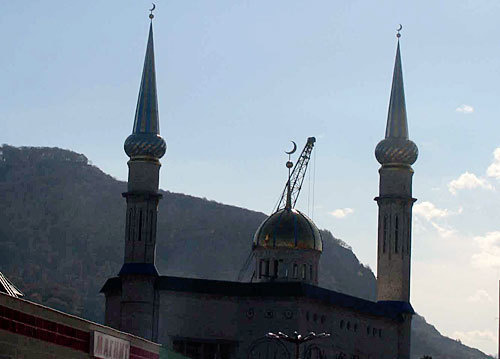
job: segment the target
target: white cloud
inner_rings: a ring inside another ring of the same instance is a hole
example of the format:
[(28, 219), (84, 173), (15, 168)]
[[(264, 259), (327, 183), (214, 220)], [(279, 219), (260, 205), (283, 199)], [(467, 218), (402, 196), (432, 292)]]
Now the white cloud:
[(474, 174), (467, 171), (458, 177), (460, 178), (451, 181), (448, 185), (449, 191), (454, 195), (456, 195), (458, 190), (465, 189), (473, 189), (478, 187), (489, 190), (493, 190), (493, 187), (486, 179), (478, 177)]
[(478, 330), (474, 330), (465, 332), (459, 331), (455, 331), (453, 334), (454, 337), (458, 339), (465, 344), (474, 347), (480, 346), (481, 344), (484, 345), (484, 342), (492, 342), (496, 343), (497, 338), (493, 332), (486, 330), (482, 331)]
[(418, 216), (420, 216), (424, 218), (429, 221), (434, 218), (439, 218), (448, 216), (450, 214), (448, 210), (446, 209), (440, 209), (436, 207), (433, 203), (427, 201), (415, 204), (413, 208), (413, 212)]
[(345, 208), (341, 209), (337, 209), (329, 213), (331, 215), (337, 218), (344, 218), (349, 215), (353, 213), (355, 211), (351, 208)]
[(432, 226), (437, 230), (439, 235), (444, 238), (448, 238), (455, 234), (456, 232), (456, 230), (452, 228), (448, 227), (441, 226), (436, 223), (432, 221), (431, 222)]
[(500, 179), (500, 148), (496, 148), (493, 153), (494, 157), (493, 163), (487, 168), (487, 174), (489, 177), (493, 177), (497, 179)]
[(474, 112), (474, 107), (473, 107), (469, 105), (463, 104), (456, 108), (456, 112), (457, 112), (465, 114), (470, 114)]
[(473, 239), (479, 247), (480, 251), (472, 256), (472, 264), (477, 267), (483, 268), (500, 267), (500, 231), (496, 231), (492, 232), (488, 232), (483, 236), (478, 236)]
[(479, 289), (472, 295), (467, 298), (467, 301), (470, 302), (478, 303), (483, 302), (493, 302), (493, 300), (489, 294), (483, 289)]

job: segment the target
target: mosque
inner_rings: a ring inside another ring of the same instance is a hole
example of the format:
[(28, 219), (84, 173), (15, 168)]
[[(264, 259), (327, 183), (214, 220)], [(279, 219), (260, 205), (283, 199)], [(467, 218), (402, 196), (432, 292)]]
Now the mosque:
[(371, 301), (318, 287), (318, 264), (323, 248), (320, 232), (312, 220), (295, 208), (290, 202), (267, 218), (257, 230), (253, 239), (254, 275), (251, 282), (232, 282), (163, 276), (158, 273), (155, 264), (157, 209), (162, 195), (158, 193), (160, 160), (166, 151), (166, 143), (159, 133), (159, 123), (153, 37), (153, 26), (151, 21), (143, 71), (132, 134), (125, 140), (124, 149), (129, 158), (128, 191), (122, 194), (127, 201), (124, 263), (118, 275), (107, 280), (101, 291), (105, 296), (105, 325), (161, 344), (190, 358), (285, 358), (299, 357), (294, 344), (284, 339), (284, 335), (264, 336), (270, 332), (282, 332), (297, 340), (297, 334), (329, 333), (300, 345), (300, 357), (308, 358), (369, 359), (408, 359), (410, 355), (410, 334), (413, 309), (409, 301), (412, 209), (415, 200), (412, 196), (412, 165), (418, 157), (417, 145), (409, 140), (398, 31), (398, 40), (385, 136), (375, 148), (376, 160), (381, 164), (378, 203), (377, 301)]

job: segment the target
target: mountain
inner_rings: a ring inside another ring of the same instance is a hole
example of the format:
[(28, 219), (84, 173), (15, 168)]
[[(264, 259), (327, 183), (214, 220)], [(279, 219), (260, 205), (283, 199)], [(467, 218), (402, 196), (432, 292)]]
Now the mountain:
[[(56, 148), (15, 147), (4, 145), (0, 147), (0, 270), (16, 284), (30, 300), (99, 322), (103, 319), (104, 298), (98, 293), (107, 278), (117, 274), (122, 264), (125, 203), (120, 194), (126, 190), (126, 183), (117, 180), (90, 164), (84, 155)], [(266, 218), (264, 214), (186, 195), (162, 191), (163, 197), (159, 205), (157, 248), (157, 265), (161, 274), (216, 279), (235, 280), (250, 252), (252, 236), (260, 223)], [(376, 287), (375, 276), (369, 268), (360, 263), (348, 245), (327, 231), (323, 231), (324, 249), (320, 264), (320, 286), (368, 299), (374, 300)], [(442, 335), (421, 317), (415, 315), (412, 338), (412, 359), (430, 354), (434, 359), (491, 358), (483, 353)]]

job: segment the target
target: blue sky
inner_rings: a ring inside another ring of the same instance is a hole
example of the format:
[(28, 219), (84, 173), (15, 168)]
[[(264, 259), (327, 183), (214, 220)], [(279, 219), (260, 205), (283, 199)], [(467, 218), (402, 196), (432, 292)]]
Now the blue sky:
[[(499, 185), (500, 171), (499, 132), (499, 48), (495, 44), (500, 3), (493, 0), (457, 1), (320, 1), (276, 0), (158, 1), (154, 29), (161, 132), (169, 144), (161, 172), (161, 188), (270, 213), (286, 181), (285, 151), (294, 139), (302, 148), (308, 136), (316, 136), (314, 219), (319, 227), (328, 229), (351, 245), (361, 261), (376, 269), (376, 246), (378, 165), (372, 152), (384, 133), (396, 45), (395, 28), (403, 23), (401, 46), (410, 137), (419, 147), (420, 155), (414, 167), (414, 195), (417, 199), (414, 216), (412, 302), (416, 309), (445, 334), (490, 353), (496, 352), (498, 269), (500, 265)], [(103, 2), (33, 1), (2, 3), (0, 14), (0, 29), (4, 56), (0, 56), (2, 79), (0, 86), (0, 142), (13, 145), (56, 146), (84, 153), (96, 166), (124, 181), (128, 173), (122, 143), (131, 131), (146, 44), (149, 1), (110, 1)], [(298, 207), (306, 211), (312, 203), (307, 180)]]

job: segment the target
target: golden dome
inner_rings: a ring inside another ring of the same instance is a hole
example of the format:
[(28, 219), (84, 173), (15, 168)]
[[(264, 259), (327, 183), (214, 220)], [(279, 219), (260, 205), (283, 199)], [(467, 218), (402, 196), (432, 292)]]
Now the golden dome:
[(304, 214), (297, 210), (284, 208), (276, 212), (263, 221), (254, 235), (253, 244), (253, 248), (279, 248), (308, 249), (322, 251), (322, 242), (321, 235), (318, 229), (311, 219)]

